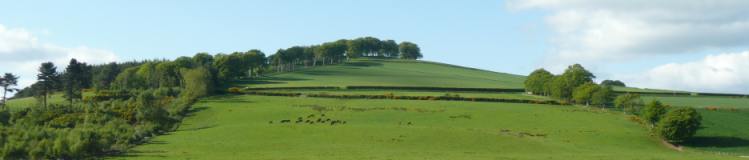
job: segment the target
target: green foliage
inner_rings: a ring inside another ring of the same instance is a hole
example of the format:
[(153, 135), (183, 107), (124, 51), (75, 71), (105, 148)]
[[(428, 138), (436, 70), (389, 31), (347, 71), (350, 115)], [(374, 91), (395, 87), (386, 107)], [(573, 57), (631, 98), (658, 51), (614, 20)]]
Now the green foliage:
[(18, 80), (19, 77), (14, 75), (11, 73), (6, 73), (1, 77), (0, 78), (0, 87), (2, 87), (3, 97), (2, 96), (2, 101), (0, 101), (0, 104), (2, 104), (3, 109), (6, 108), (7, 98), (7, 93), (10, 92), (14, 92), (19, 90), (15, 88), (12, 88), (12, 86), (17, 86)]
[(576, 103), (581, 104), (589, 105), (591, 102), (593, 93), (594, 93), (601, 89), (601, 87), (594, 83), (586, 83), (577, 87), (573, 90), (573, 99)]
[(665, 114), (658, 124), (656, 131), (659, 136), (670, 142), (682, 142), (695, 134), (699, 128), (701, 124), (702, 118), (700, 114), (693, 108), (677, 108), (679, 109), (674, 109)]
[(51, 62), (46, 62), (41, 64), (40, 68), (38, 69), (39, 73), (37, 76), (39, 87), (41, 87), (39, 91), (36, 95), (42, 98), (42, 102), (43, 106), (47, 106), (47, 99), (49, 94), (55, 90), (59, 84), (60, 80), (59, 75), (56, 70), (58, 68)]
[(64, 96), (62, 96), (72, 104), (74, 100), (82, 100), (82, 89), (88, 86), (85, 81), (90, 81), (91, 77), (91, 73), (86, 63), (80, 63), (75, 59), (71, 59), (63, 75), (63, 90)]
[(614, 101), (615, 106), (624, 110), (625, 113), (634, 113), (638, 111), (640, 106), (642, 105), (642, 101), (639, 95), (637, 94), (632, 94), (626, 93), (628, 94), (623, 94), (616, 97)]
[(108, 89), (112, 86), (111, 85), (115, 80), (120, 70), (117, 63), (112, 62), (103, 66), (99, 67), (100, 69), (94, 71), (93, 80), (93, 84), (95, 88), (105, 90), (103, 89)]
[(604, 107), (611, 104), (614, 98), (614, 94), (613, 89), (609, 86), (600, 86), (599, 89), (592, 93), (591, 98), (591, 104), (599, 106)]
[(554, 75), (544, 69), (538, 69), (534, 71), (526, 78), (525, 82), (524, 80), (524, 85), (527, 92), (530, 92), (537, 95), (549, 95), (550, 90), (548, 86), (549, 86), (551, 82)]
[(140, 89), (145, 88), (145, 80), (138, 76), (137, 72), (139, 71), (139, 67), (129, 67), (131, 68), (127, 68), (117, 75), (113, 84), (113, 88), (118, 89)]
[(609, 86), (613, 86), (626, 87), (626, 86), (622, 81), (616, 80), (605, 80), (601, 82), (601, 85)]
[(194, 99), (205, 96), (211, 93), (213, 89), (213, 84), (215, 84), (213, 81), (213, 77), (210, 71), (203, 67), (199, 67), (192, 69), (186, 69), (182, 71), (182, 78), (185, 83), (185, 88), (182, 92), (182, 96), (188, 99)]
[(404, 41), (405, 42), (401, 42), (399, 45), (400, 58), (405, 59), (419, 59), (423, 57), (421, 53), (420, 48), (415, 43)]
[(658, 122), (666, 112), (666, 108), (660, 101), (656, 100), (652, 100), (644, 106), (643, 110), (641, 115), (643, 119), (647, 121), (651, 126), (657, 124)]

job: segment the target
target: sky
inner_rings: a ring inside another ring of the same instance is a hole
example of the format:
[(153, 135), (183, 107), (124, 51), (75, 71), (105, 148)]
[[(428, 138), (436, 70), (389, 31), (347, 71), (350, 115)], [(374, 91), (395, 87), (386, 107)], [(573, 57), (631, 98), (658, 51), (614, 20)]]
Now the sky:
[(539, 67), (560, 74), (569, 64), (580, 63), (596, 75), (596, 81), (607, 79), (622, 80), (630, 86), (708, 92), (749, 93), (749, 9), (749, 0), (723, 0), (717, 1), (695, 0), (666, 1), (650, 0), (518, 0), (499, 1), (481, 0), (449, 1), (419, 0), (389, 0), (363, 1), (337, 0), (304, 1), (300, 0), (196, 1), (175, 0), (149, 1), (0, 1), (0, 73), (10, 72), (21, 76), (21, 87), (27, 86), (35, 81), (36, 70), (41, 62), (54, 61), (61, 71), (70, 57), (93, 64), (112, 62), (149, 59), (173, 59), (180, 56), (191, 56), (198, 52), (221, 53), (259, 49), (271, 55), (278, 49), (298, 45), (308, 45), (345, 38), (368, 36), (416, 43), (421, 47), (425, 60), (441, 62), (521, 75), (526, 75)]

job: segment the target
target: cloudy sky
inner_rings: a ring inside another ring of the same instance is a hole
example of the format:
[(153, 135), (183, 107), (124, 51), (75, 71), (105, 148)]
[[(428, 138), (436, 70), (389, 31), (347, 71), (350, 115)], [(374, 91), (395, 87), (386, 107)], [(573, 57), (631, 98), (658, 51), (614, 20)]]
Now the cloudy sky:
[(381, 0), (365, 2), (341, 0), (307, 1), (278, 0), (274, 1), (118, 1), (99, 2), (83, 1), (29, 1), (4, 1), (0, 7), (0, 73), (9, 72), (21, 75), (21, 85), (26, 86), (34, 82), (35, 70), (41, 62), (52, 61), (63, 67), (71, 57), (90, 63), (98, 63), (159, 58), (170, 58), (202, 52), (216, 53), (260, 49), (270, 54), (279, 48), (295, 45), (305, 45), (345, 38), (367, 36), (417, 42), (422, 48), (426, 60), (437, 61), (523, 75), (542, 67), (558, 73), (570, 64), (581, 63), (598, 76), (598, 81), (605, 79), (619, 79), (631, 86), (710, 92), (749, 93), (749, 9), (749, 0), (678, 0), (668, 1), (646, 0), (523, 0), (493, 1), (485, 0), (441, 2), (425, 0), (404, 1), (394, 0)]

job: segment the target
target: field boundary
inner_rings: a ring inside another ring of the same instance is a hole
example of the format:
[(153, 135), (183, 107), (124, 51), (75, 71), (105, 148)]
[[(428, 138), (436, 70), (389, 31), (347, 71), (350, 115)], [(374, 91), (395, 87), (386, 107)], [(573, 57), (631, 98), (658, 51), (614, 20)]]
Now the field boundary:
[(515, 103), (536, 104), (559, 105), (569, 105), (555, 100), (539, 100), (517, 99), (493, 98), (471, 97), (449, 96), (398, 96), (390, 94), (376, 95), (366, 95), (344, 94), (314, 94), (294, 93), (288, 92), (284, 93), (276, 92), (248, 91), (245, 92), (233, 93), (236, 94), (257, 95), (266, 96), (300, 97), (328, 98), (343, 99), (381, 99), (404, 100), (419, 100), (442, 101), (460, 101), (483, 102)]
[[(259, 87), (255, 88), (249, 87), (245, 87), (244, 90), (252, 91), (275, 90), (393, 90), (416, 91), (435, 91), (458, 92), (468, 92), (491, 93), (524, 93), (526, 92), (524, 88), (472, 88), (450, 87), (439, 87), (417, 86), (345, 86), (341, 87), (337, 86), (297, 86), (293, 87)], [(704, 96), (727, 97), (749, 97), (749, 95), (743, 94), (717, 93), (684, 92), (650, 92), (628, 91), (614, 91), (615, 94), (634, 94), (645, 95), (668, 96)]]

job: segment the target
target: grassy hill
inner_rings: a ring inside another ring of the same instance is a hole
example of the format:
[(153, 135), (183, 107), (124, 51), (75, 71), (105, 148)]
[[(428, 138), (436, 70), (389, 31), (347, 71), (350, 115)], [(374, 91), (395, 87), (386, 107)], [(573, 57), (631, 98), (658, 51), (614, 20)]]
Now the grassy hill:
[[(255, 159), (736, 159), (749, 153), (749, 143), (745, 142), (748, 126), (736, 123), (746, 122), (746, 109), (739, 107), (746, 99), (727, 101), (722, 97), (693, 100), (704, 96), (644, 97), (662, 99), (668, 104), (701, 108), (705, 106), (690, 101), (736, 107), (736, 111), (724, 110), (716, 111), (700, 110), (705, 118), (704, 127), (683, 151), (673, 149), (648, 133), (646, 128), (629, 120), (629, 116), (616, 111), (573, 106), (453, 101), (381, 100), (361, 99), (355, 100), (303, 97), (280, 97), (249, 95), (224, 95), (205, 98), (193, 106), (193, 112), (174, 133), (154, 138), (150, 143), (134, 148), (130, 153), (114, 159), (234, 159), (251, 157)], [(344, 64), (304, 69), (295, 72), (275, 74), (262, 79), (238, 83), (232, 85), (257, 87), (348, 86), (354, 85), (488, 88), (521, 88), (525, 77), (429, 62), (363, 59)], [(383, 90), (277, 90), (276, 92), (293, 92), (339, 94), (437, 96), (447, 94), (458, 94), (462, 96), (525, 99), (548, 99), (544, 97), (532, 96), (517, 93), (495, 93)], [(329, 124), (335, 120), (346, 121), (346, 124)], [(290, 123), (280, 123), (288, 119)], [(319, 117), (324, 123), (317, 122)]]
[(302, 86), (349, 86), (353, 85), (386, 86), (404, 86), (455, 87), (478, 88), (523, 88), (524, 76), (501, 73), (455, 66), (439, 63), (403, 60), (359, 59), (344, 64), (318, 67), (311, 69), (302, 69), (297, 72), (277, 74), (259, 80), (247, 82), (248, 86), (253, 87), (279, 87)]

